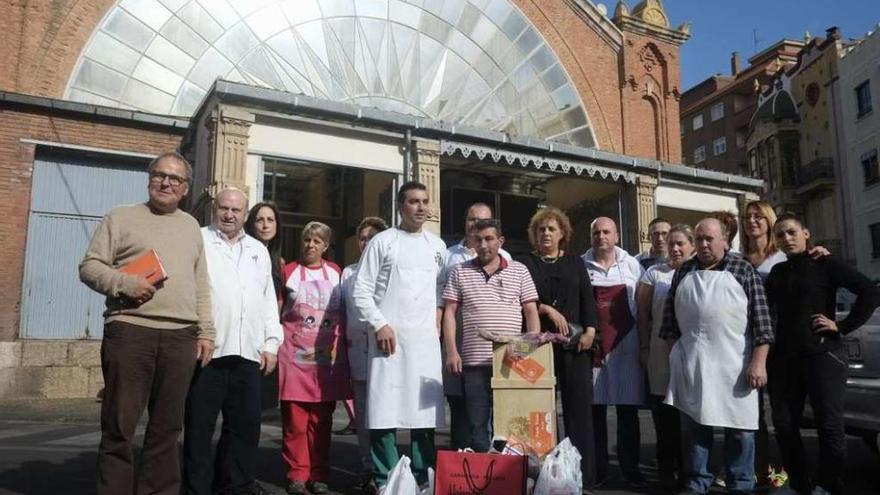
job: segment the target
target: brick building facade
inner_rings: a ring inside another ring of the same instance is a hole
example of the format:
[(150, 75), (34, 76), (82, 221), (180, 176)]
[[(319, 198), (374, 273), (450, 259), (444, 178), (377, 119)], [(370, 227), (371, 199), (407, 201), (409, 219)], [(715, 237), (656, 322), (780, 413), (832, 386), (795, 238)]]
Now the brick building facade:
[[(315, 93), (297, 103), (295, 84), (302, 84), (290, 60), (281, 60), (272, 29), (293, 33), (301, 49), (312, 42), (293, 23), (305, 8), (280, 16), (285, 2), (155, 0), (146, 2), (45, 0), (2, 2), (0, 12), (6, 26), (0, 37), (0, 162), (1, 254), (0, 283), (6, 290), (0, 312), (0, 396), (80, 396), (100, 388), (96, 348), (75, 339), (96, 337), (96, 333), (49, 332), (52, 343), (37, 339), (21, 328), (29, 312), (53, 312), (42, 307), (21, 310), (32, 294), (23, 288), (34, 263), (28, 221), (38, 213), (34, 199), (57, 192), (31, 188), (40, 162), (56, 156), (79, 160), (146, 160), (162, 151), (178, 148), (192, 158), (197, 171), (192, 201), (207, 198), (223, 184), (237, 184), (260, 195), (273, 167), (297, 167), (281, 159), (306, 153), (272, 136), (304, 136), (318, 127), (332, 141), (371, 151), (342, 162), (316, 149), (311, 170), (352, 167), (362, 201), (374, 201), (399, 176), (429, 181), (440, 227), (440, 195), (453, 194), (451, 177), (474, 185), (467, 193), (494, 194), (499, 206), (527, 198), (526, 204), (555, 204), (586, 215), (607, 212), (620, 220), (628, 249), (645, 247), (647, 222), (657, 213), (672, 216), (722, 207), (733, 209), (757, 187), (757, 181), (694, 172), (674, 164), (681, 155), (679, 136), (679, 47), (689, 36), (687, 26), (672, 28), (660, 0), (644, 0), (630, 9), (621, 2), (611, 15), (587, 0), (517, 0), (490, 2), (413, 2), (391, 0), (385, 13), (329, 12), (329, 2), (306, 0), (318, 14), (311, 27), (325, 30), (354, 25), (353, 37), (369, 47), (370, 28), (387, 21), (373, 41), (387, 44), (374, 65), (390, 64), (387, 32), (404, 38), (404, 21), (422, 16), (415, 35), (424, 43), (445, 42), (442, 61), (424, 49), (418, 75), (433, 74), (416, 98), (424, 106), (394, 106), (390, 100), (366, 95)], [(478, 54), (468, 72), (499, 77), (499, 82), (474, 108), (475, 113), (495, 102), (499, 108), (483, 126), (464, 115), (443, 113), (444, 106), (468, 95), (468, 86), (450, 96), (442, 91), (454, 79), (458, 53)], [(349, 56), (347, 44), (331, 47), (327, 37), (326, 68), (372, 70), (357, 63), (341, 68), (332, 65)], [(340, 217), (343, 245), (352, 244), (348, 214)], [(235, 55), (237, 36), (255, 45), (251, 53)], [(528, 168), (499, 172), (499, 156)], [(401, 164), (370, 163), (370, 153), (386, 154)], [(316, 69), (320, 56), (303, 65), (314, 72), (313, 88), (323, 84)], [(393, 93), (387, 72), (370, 81)], [(59, 386), (64, 376), (81, 376), (72, 389)], [(546, 111), (529, 99), (531, 95), (556, 107)], [(221, 71), (206, 61), (212, 57), (227, 64)], [(101, 213), (92, 212), (77, 221), (98, 221)], [(357, 211), (381, 214), (378, 205)], [(62, 217), (78, 214), (75, 203)], [(216, 83), (217, 78), (233, 80), (234, 85)], [(255, 53), (266, 63), (253, 65)], [(340, 133), (339, 125), (358, 132)]]
[(681, 135), (682, 151), (681, 162), (696, 167), (743, 175), (749, 175), (746, 145), (751, 120), (757, 108), (758, 94), (768, 89), (771, 79), (781, 69), (792, 66), (796, 61), (798, 50), (804, 46), (802, 42), (790, 40), (782, 40), (748, 59), (748, 67), (741, 68), (739, 53), (733, 53), (731, 59), (731, 75), (716, 74), (684, 92), (681, 99)]

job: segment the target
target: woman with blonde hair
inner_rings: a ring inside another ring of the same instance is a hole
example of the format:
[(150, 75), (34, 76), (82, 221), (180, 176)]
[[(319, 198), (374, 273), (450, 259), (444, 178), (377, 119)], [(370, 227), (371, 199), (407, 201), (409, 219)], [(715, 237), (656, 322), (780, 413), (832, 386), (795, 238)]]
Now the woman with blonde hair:
[(329, 226), (313, 221), (304, 226), (301, 237), (302, 244), (299, 259), (286, 265), (284, 271), (285, 289), (285, 302), (282, 314), (282, 322), (285, 333), (283, 344), (279, 350), (279, 399), (281, 404), (283, 441), (282, 454), (287, 470), (287, 492), (291, 494), (323, 494), (328, 492), (329, 461), (332, 415), (337, 401), (351, 398), (347, 349), (344, 339), (345, 317), (340, 288), (340, 268), (335, 264), (323, 259), (330, 246), (332, 232)]
[(777, 218), (772, 206), (768, 203), (763, 201), (752, 201), (747, 204), (742, 219), (743, 242), (742, 251), (743, 256), (755, 267), (764, 282), (774, 265), (786, 259), (784, 253), (777, 249), (772, 232), (772, 228)]
[[(570, 221), (565, 213), (553, 206), (537, 210), (529, 223), (528, 232), (533, 251), (516, 259), (529, 269), (539, 295), (539, 310), (542, 331), (559, 333), (570, 338), (566, 345), (554, 344), (556, 373), (560, 384), (565, 432), (582, 455), (581, 466), (584, 490), (591, 490), (595, 481), (595, 462), (592, 411), (593, 394), (592, 373), (593, 345), (596, 337), (597, 319), (596, 304), (590, 279), (583, 262), (568, 246), (572, 233)], [(571, 334), (582, 329), (583, 333), (579, 336)]]

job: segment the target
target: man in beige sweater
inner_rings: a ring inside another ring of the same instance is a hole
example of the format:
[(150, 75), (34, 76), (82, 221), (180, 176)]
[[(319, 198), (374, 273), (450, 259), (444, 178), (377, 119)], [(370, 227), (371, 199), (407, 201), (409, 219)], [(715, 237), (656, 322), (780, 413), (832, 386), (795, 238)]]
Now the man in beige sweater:
[[(101, 418), (102, 434), (97, 463), (97, 491), (98, 495), (131, 493), (135, 482), (131, 445), (137, 423), (146, 406), (149, 412), (140, 472), (136, 479), (137, 493), (178, 494), (180, 481), (177, 440), (182, 430), (185, 396), (198, 359), (203, 367), (212, 357), (214, 334), (206, 260), (201, 232), (195, 219), (177, 208), (187, 193), (192, 176), (192, 167), (178, 153), (165, 153), (149, 164), (148, 203), (117, 207), (107, 214), (95, 232), (80, 267), (80, 278), (89, 287), (107, 296), (104, 336), (101, 352), (102, 368), (105, 384)], [(123, 273), (118, 269), (151, 249), (156, 252), (169, 277), (155, 287), (145, 278)]]

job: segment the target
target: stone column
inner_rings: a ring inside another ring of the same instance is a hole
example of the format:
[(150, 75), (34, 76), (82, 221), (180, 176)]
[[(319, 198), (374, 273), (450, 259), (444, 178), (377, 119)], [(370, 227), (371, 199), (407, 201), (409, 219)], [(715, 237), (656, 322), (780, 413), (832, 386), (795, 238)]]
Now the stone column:
[(745, 192), (737, 195), (737, 215), (741, 218), (745, 214), (746, 206), (749, 203), (753, 201), (757, 201), (761, 198), (758, 195), (752, 192)]
[(436, 141), (425, 141), (419, 140), (414, 142), (414, 154), (412, 166), (413, 179), (426, 185), (428, 191), (430, 211), (425, 226), (430, 232), (440, 235), (441, 231), (440, 190), (440, 143)]
[(636, 252), (643, 252), (650, 249), (651, 244), (647, 225), (658, 215), (655, 200), (655, 191), (658, 185), (658, 181), (654, 176), (640, 175), (637, 179), (636, 184), (630, 187), (630, 192), (627, 196), (628, 200), (625, 209), (631, 212), (628, 219), (630, 225), (627, 230), (629, 239), (628, 246), (622, 246)]
[(228, 186), (236, 187), (248, 194), (247, 177), (247, 154), (249, 134), (249, 130), (254, 121), (254, 114), (243, 109), (227, 106), (221, 106), (214, 111), (208, 125), (214, 128), (212, 147), (212, 178), (210, 186), (210, 194), (213, 198), (217, 191)]

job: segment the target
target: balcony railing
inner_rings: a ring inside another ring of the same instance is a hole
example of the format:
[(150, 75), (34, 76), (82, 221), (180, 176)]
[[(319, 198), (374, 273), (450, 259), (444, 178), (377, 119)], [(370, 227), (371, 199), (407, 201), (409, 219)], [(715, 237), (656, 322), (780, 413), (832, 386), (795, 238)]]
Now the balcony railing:
[(795, 169), (795, 185), (800, 188), (818, 180), (825, 179), (835, 179), (834, 166), (834, 161), (830, 158), (819, 158), (815, 160)]

